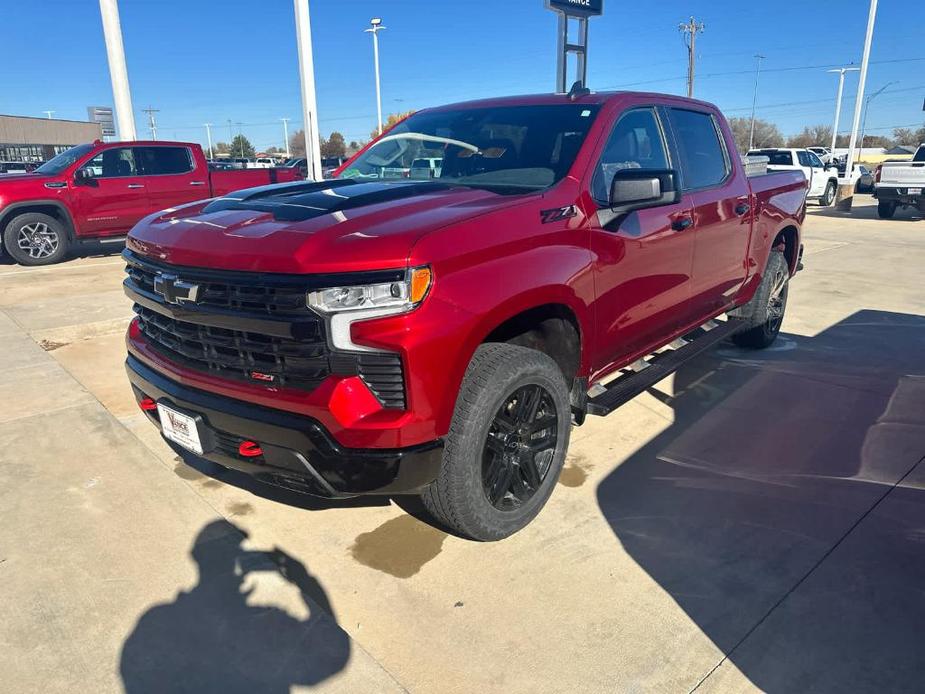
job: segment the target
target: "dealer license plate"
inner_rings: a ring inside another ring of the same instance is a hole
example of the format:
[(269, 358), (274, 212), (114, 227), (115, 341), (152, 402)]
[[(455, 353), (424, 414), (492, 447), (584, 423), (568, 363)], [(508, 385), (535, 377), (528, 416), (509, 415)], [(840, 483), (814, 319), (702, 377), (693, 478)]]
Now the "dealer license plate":
[(164, 437), (200, 456), (203, 452), (197, 421), (193, 417), (179, 412), (158, 402), (157, 408)]
[(907, 193), (909, 195), (919, 195), (923, 192), (921, 188), (908, 188)]

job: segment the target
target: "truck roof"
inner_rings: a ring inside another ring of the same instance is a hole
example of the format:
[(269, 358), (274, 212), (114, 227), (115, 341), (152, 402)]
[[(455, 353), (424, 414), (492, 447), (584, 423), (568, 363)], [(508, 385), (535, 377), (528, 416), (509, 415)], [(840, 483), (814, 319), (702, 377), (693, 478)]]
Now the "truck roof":
[(630, 91), (604, 91), (590, 93), (578, 96), (572, 100), (567, 94), (559, 93), (546, 93), (487, 98), (476, 100), (458, 102), (425, 109), (431, 111), (455, 110), (461, 108), (480, 108), (514, 106), (551, 105), (571, 103), (600, 105), (619, 98), (634, 97), (641, 97), (661, 101), (673, 101), (697, 104), (707, 107), (716, 108), (712, 103), (680, 96), (654, 92)]

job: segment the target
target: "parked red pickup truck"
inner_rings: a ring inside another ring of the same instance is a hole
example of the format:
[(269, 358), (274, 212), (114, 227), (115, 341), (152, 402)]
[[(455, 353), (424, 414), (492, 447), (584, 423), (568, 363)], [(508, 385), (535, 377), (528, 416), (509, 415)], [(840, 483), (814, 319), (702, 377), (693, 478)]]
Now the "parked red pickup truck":
[[(421, 494), (431, 513), (457, 533), (480, 540), (502, 539), (526, 525), (547, 501), (563, 466), (571, 428), (590, 414), (606, 414), (723, 337), (747, 348), (766, 347), (777, 337), (787, 302), (788, 281), (800, 265), (806, 182), (800, 171), (747, 177), (725, 120), (714, 106), (700, 101), (648, 93), (587, 93), (491, 99), (424, 110), (403, 121), (342, 167), (333, 181), (263, 187), (149, 216), (127, 238), (125, 289), (137, 312), (127, 334), (127, 369), (137, 402), (173, 445), (271, 484), (331, 497), (365, 494)], [(441, 160), (418, 180), (389, 174), (420, 158)]]
[(0, 228), (3, 250), (23, 265), (43, 265), (59, 262), (82, 241), (120, 242), (135, 223), (151, 212), (225, 194), (236, 190), (277, 182), (290, 182), (300, 179), (297, 170), (283, 168), (224, 171), (210, 171), (200, 146), (192, 143), (153, 141), (105, 143), (98, 141), (66, 150), (30, 173), (0, 176)]

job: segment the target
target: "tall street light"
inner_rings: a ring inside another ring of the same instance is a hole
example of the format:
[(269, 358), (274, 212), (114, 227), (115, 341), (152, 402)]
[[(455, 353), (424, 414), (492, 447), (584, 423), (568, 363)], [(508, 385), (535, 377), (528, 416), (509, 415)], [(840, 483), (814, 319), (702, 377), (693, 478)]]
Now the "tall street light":
[(287, 159), (291, 157), (290, 151), (290, 147), (288, 133), (288, 124), (289, 118), (281, 118), (283, 125), (284, 134), (285, 150)]
[(756, 58), (756, 68), (755, 81), (751, 119), (750, 135), (748, 148), (750, 151), (753, 147), (757, 100), (761, 61), (766, 57), (760, 54), (756, 54), (754, 57)]
[(212, 123), (205, 123), (204, 126), (206, 128), (208, 145), (209, 151), (209, 156), (210, 160), (214, 158), (214, 154), (212, 140), (211, 131)]
[(377, 33), (387, 28), (382, 25), (382, 19), (377, 17), (370, 20), (371, 28), (364, 30), (367, 33), (372, 33), (373, 37), (375, 79), (377, 106), (378, 135), (382, 135), (382, 113), (380, 83), (378, 39)]
[(863, 153), (864, 144), (864, 140), (866, 129), (866, 122), (869, 109), (870, 103), (874, 98), (886, 90), (890, 86), (899, 83), (896, 81), (891, 81), (875, 92), (869, 95), (866, 100), (862, 122), (860, 138), (860, 149)]
[(836, 102), (835, 118), (833, 128), (830, 150), (834, 160), (834, 154), (840, 118), (840, 114), (842, 97), (844, 81), (846, 72), (855, 71), (859, 71), (861, 68), (853, 67), (844, 67), (826, 71), (830, 73), (839, 73), (839, 79)]
[(303, 114), (305, 149), (310, 180), (323, 180), (320, 153), (320, 135), (318, 127), (316, 92), (315, 85), (309, 4), (308, 0), (294, 0), (294, 4)]

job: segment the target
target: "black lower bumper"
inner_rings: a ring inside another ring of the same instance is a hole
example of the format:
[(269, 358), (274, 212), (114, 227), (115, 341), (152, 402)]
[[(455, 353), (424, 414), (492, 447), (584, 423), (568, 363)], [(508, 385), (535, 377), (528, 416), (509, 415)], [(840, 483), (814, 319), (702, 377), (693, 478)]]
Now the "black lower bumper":
[[(197, 418), (203, 450), (202, 457), (226, 467), (246, 473), (261, 481), (296, 491), (330, 498), (367, 494), (400, 494), (418, 491), (437, 478), (444, 444), (440, 440), (402, 449), (355, 449), (340, 446), (319, 422), (311, 418), (222, 397), (178, 384), (148, 367), (132, 355), (126, 360), (126, 370), (138, 402), (147, 397)], [(238, 450), (243, 441), (256, 441), (263, 453), (258, 456), (243, 456)], [(157, 411), (147, 411), (149, 418), (160, 428)]]

